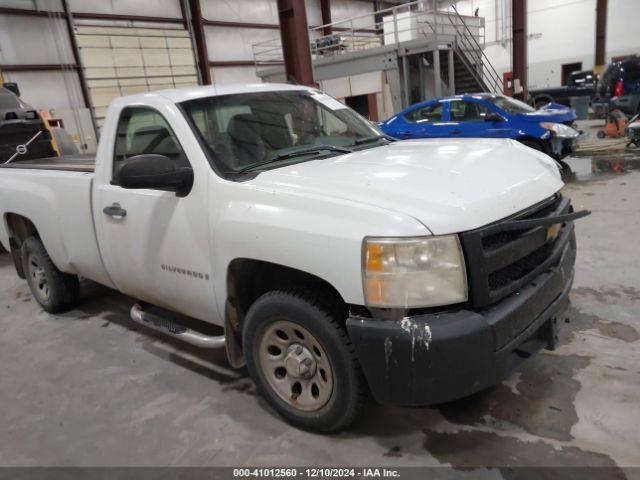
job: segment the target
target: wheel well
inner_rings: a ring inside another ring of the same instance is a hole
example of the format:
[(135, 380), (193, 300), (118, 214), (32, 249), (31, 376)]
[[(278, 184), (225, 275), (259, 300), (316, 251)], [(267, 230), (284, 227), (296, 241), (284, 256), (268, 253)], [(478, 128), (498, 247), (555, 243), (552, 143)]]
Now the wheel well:
[(273, 263), (250, 259), (235, 259), (230, 263), (227, 273), (227, 287), (228, 297), (233, 298), (235, 305), (240, 312), (246, 312), (254, 301), (263, 294), (272, 290), (287, 288), (294, 286), (321, 290), (332, 299), (335, 304), (343, 306), (345, 310), (345, 319), (348, 307), (336, 289), (323, 279), (303, 271)]
[(335, 307), (336, 318), (347, 318), (349, 307), (336, 289), (326, 281), (316, 276), (303, 271), (277, 264), (253, 259), (240, 258), (232, 261), (227, 269), (227, 300), (225, 306), (225, 331), (235, 333), (227, 336), (227, 355), (232, 366), (237, 367), (244, 365), (241, 341), (242, 326), (245, 315), (255, 300), (268, 291), (293, 287), (303, 287), (320, 291), (330, 300), (330, 304)]
[(25, 278), (21, 257), (21, 248), (23, 243), (28, 237), (35, 236), (39, 238), (39, 234), (34, 224), (27, 218), (21, 215), (13, 213), (7, 213), (5, 216), (6, 223), (8, 227), (9, 239), (11, 252), (16, 270), (17, 273), (20, 278)]

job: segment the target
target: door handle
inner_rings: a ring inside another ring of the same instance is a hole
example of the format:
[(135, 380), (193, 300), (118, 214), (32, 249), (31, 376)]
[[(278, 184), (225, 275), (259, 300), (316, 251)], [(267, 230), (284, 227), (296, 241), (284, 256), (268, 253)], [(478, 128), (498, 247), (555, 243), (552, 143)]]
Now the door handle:
[(112, 217), (121, 217), (121, 218), (125, 217), (127, 213), (125, 209), (121, 208), (120, 204), (116, 203), (115, 203), (110, 206), (104, 207), (103, 212), (105, 214)]
[(407, 138), (411, 136), (411, 132), (399, 132), (395, 135), (399, 138)]
[(461, 133), (461, 130), (457, 129), (453, 129), (451, 132), (451, 134), (452, 134), (456, 135)]

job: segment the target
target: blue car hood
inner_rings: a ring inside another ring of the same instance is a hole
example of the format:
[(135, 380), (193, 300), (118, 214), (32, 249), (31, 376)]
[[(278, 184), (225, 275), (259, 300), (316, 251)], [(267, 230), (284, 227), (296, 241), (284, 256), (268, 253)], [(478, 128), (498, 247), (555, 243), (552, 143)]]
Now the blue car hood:
[(548, 122), (561, 123), (574, 121), (577, 117), (573, 109), (557, 103), (550, 103), (542, 108), (532, 112), (514, 115), (519, 119), (532, 122)]

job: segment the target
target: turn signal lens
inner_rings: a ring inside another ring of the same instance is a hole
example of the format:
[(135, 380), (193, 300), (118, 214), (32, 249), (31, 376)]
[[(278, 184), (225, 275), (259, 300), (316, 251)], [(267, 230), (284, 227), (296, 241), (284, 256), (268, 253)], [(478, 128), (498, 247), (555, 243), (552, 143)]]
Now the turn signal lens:
[(367, 244), (366, 257), (366, 267), (368, 271), (378, 271), (382, 270), (382, 249), (381, 245), (375, 244)]

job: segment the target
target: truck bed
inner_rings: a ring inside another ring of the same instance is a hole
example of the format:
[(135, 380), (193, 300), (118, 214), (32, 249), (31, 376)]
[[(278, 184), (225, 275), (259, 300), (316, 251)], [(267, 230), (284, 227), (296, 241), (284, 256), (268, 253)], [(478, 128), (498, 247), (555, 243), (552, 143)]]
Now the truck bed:
[(79, 172), (94, 172), (95, 168), (95, 154), (80, 154), (76, 155), (69, 155), (58, 157), (45, 158), (30, 160), (16, 160), (8, 164), (0, 164), (0, 168), (26, 169), (47, 170), (72, 171)]

